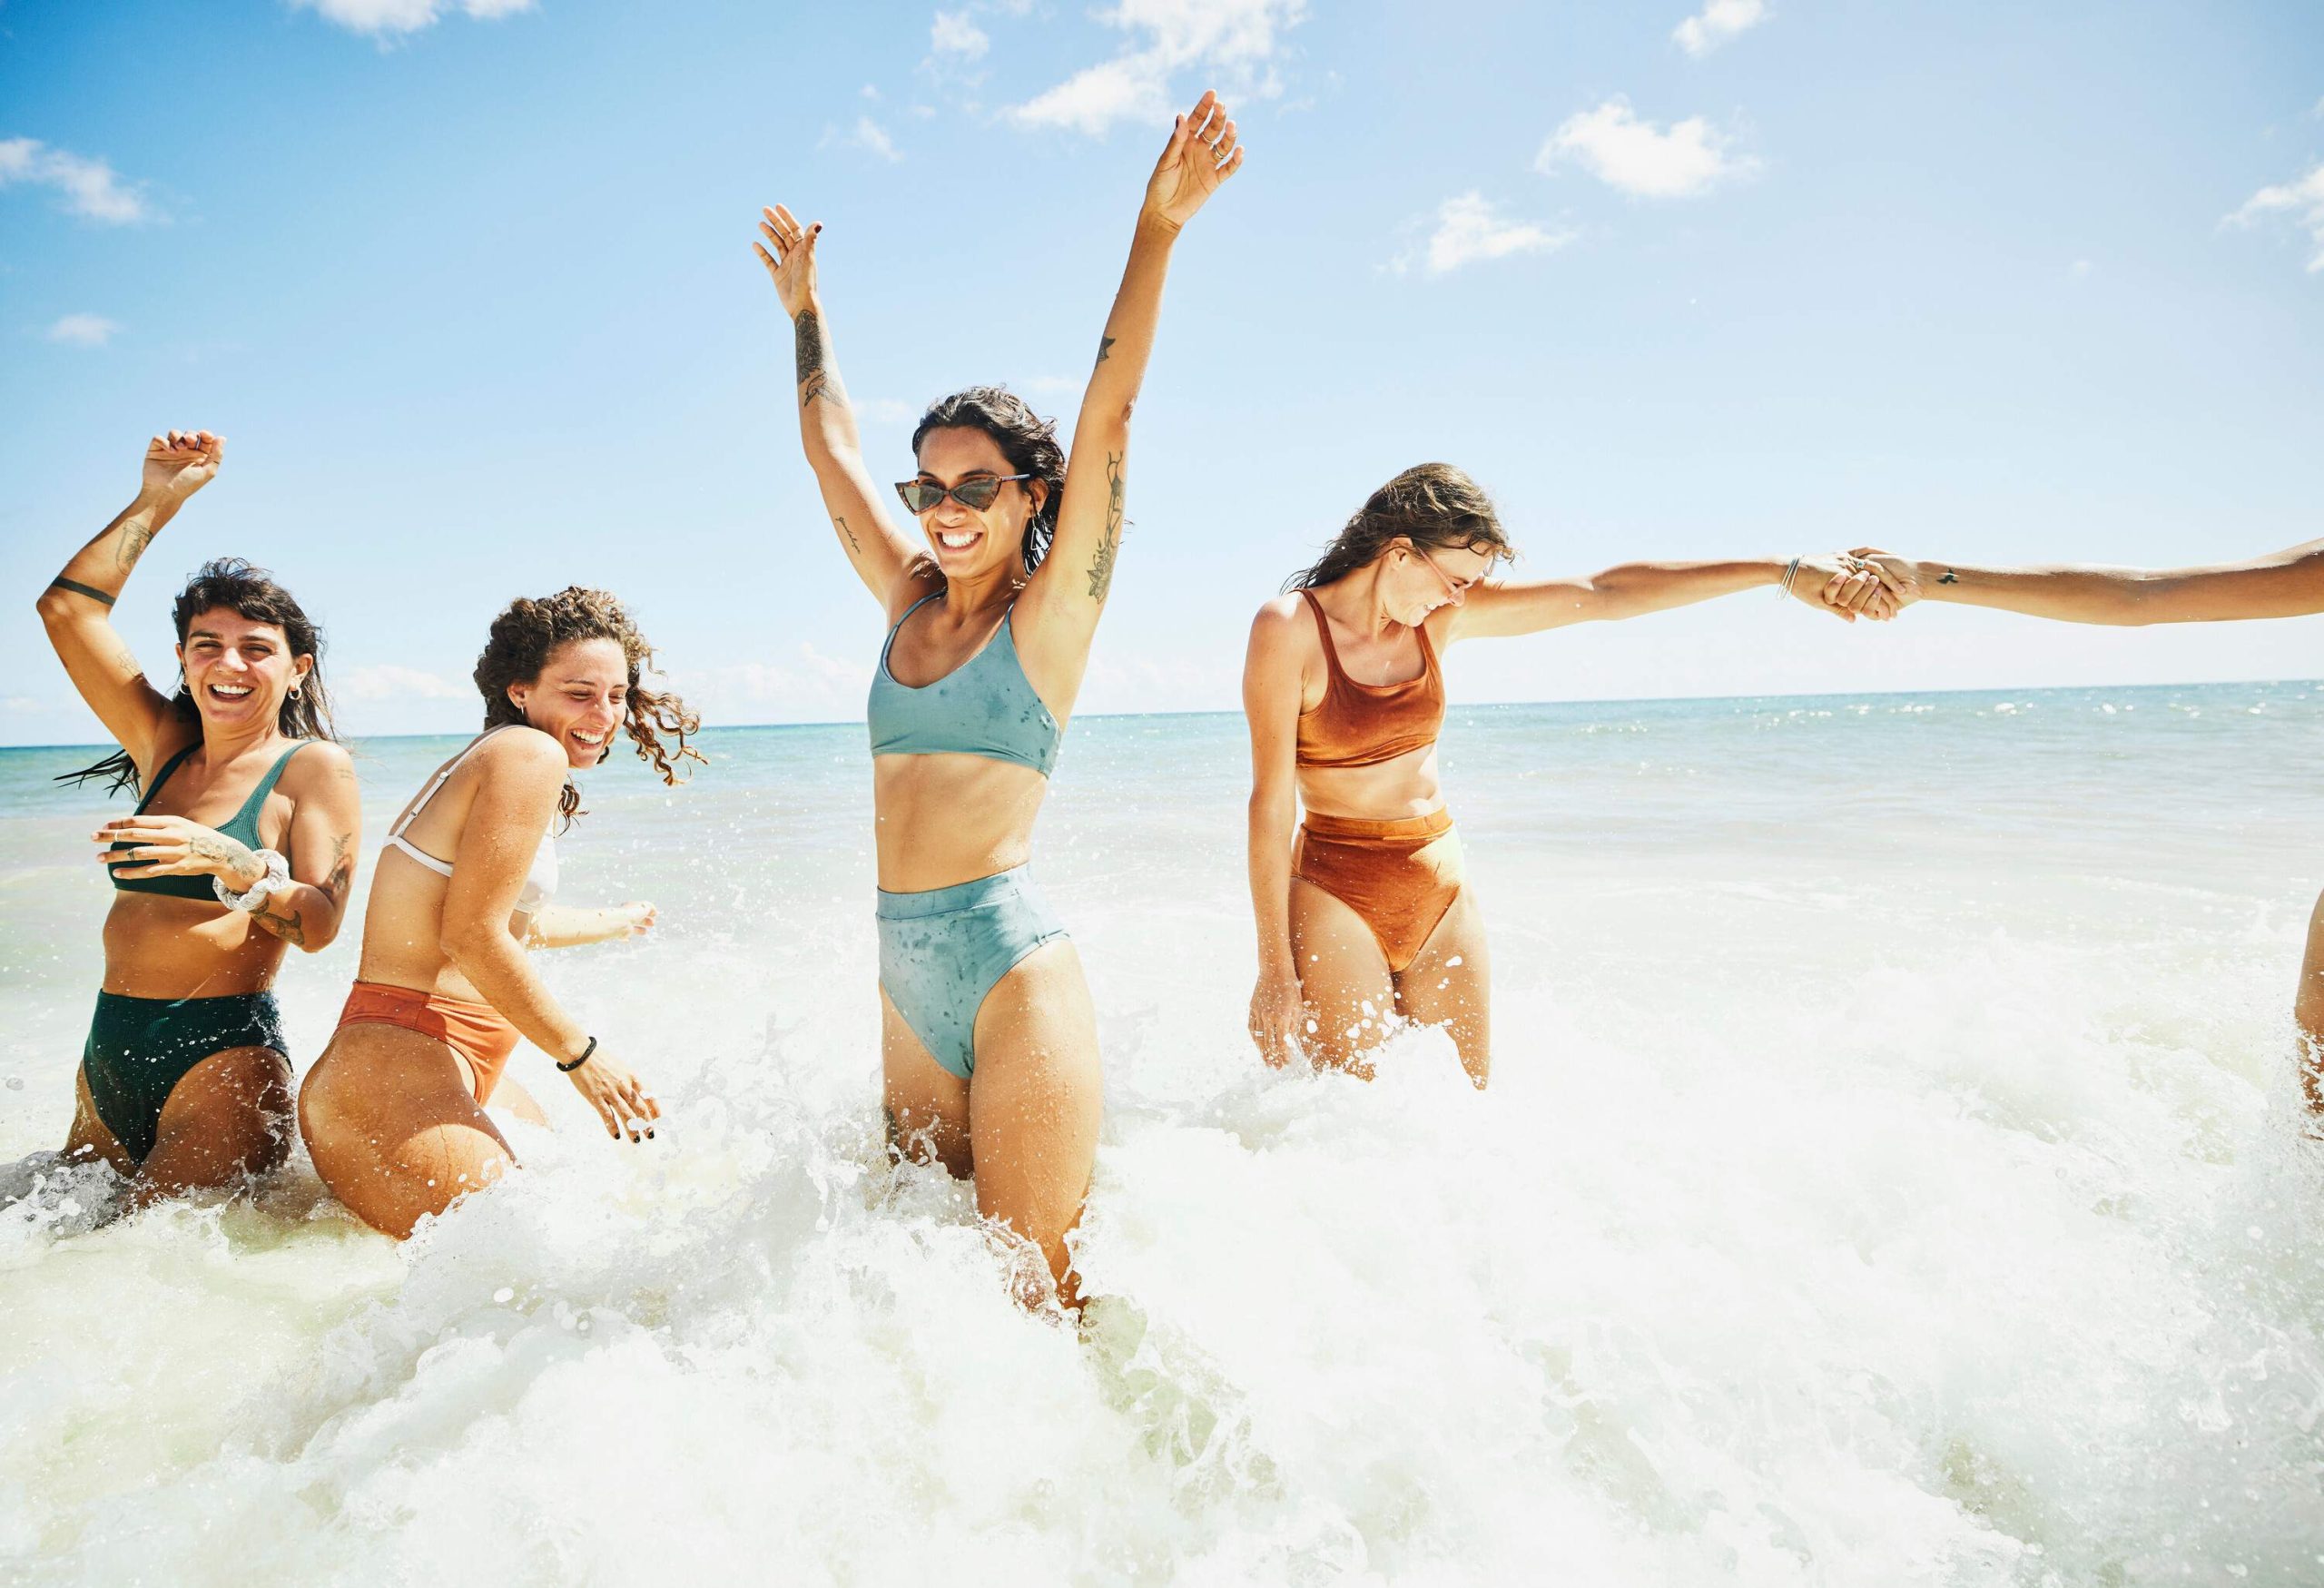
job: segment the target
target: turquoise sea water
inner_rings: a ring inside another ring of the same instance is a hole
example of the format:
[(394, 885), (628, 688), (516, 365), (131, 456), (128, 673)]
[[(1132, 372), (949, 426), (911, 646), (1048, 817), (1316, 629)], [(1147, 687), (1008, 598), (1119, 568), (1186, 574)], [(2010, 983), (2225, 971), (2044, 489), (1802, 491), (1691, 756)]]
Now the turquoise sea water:
[[(861, 726), (713, 731), (710, 766), (673, 792), (620, 757), (585, 784), (586, 817), (561, 850), (566, 899), (656, 902), (650, 939), (546, 957), (550, 984), (648, 1077), (672, 1115), (651, 1153), (606, 1142), (537, 1053), (515, 1061), (565, 1129), (517, 1135), (527, 1172), (397, 1250), (338, 1214), (300, 1159), (254, 1205), (189, 1205), (107, 1225), (101, 1172), (55, 1173), (109, 893), (84, 840), (107, 803), (46, 781), (85, 753), (0, 751), (0, 1159), (20, 1199), (0, 1218), (0, 1579), (654, 1582), (685, 1573), (852, 1583), (939, 1568), (962, 1582), (2316, 1583), (2324, 1573), (2324, 1166), (2298, 1130), (2289, 1006), (2309, 911), (2324, 881), (2324, 686), (2286, 684), (1455, 709), (1442, 758), (1495, 951), (1496, 1079), (1472, 1094), (1438, 1032), (1400, 1039), (1375, 1084), (1262, 1070), (1241, 1032), (1253, 962), (1243, 872), (1244, 736), (1233, 715), (1092, 719), (1071, 729), (1035, 863), (1088, 965), (1107, 1050), (1108, 1121), (1082, 1249), (1093, 1300), (1083, 1336), (1010, 1307), (966, 1196), (940, 1174), (889, 1167), (878, 1147), (868, 764)], [(354, 971), (356, 932), (281, 979), (296, 1059), (317, 1051)], [(365, 743), (366, 846), (456, 739)]]

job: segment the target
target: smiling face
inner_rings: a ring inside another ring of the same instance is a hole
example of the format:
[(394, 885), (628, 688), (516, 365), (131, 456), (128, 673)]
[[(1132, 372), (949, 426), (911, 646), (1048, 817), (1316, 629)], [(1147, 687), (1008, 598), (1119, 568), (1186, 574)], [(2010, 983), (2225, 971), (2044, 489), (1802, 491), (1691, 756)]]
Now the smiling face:
[(178, 652), (187, 687), (203, 721), (205, 731), (277, 724), (288, 691), (301, 682), (314, 664), (312, 656), (293, 656), (281, 625), (248, 619), (231, 608), (221, 607), (204, 610), (192, 616)]
[(603, 760), (626, 710), (629, 685), (627, 662), (622, 646), (615, 639), (599, 637), (568, 642), (551, 650), (537, 679), (511, 684), (507, 694), (528, 725), (556, 738), (576, 769), (595, 766)]
[(1490, 551), (1462, 547), (1428, 547), (1399, 536), (1383, 554), (1378, 590), (1390, 617), (1409, 626), (1418, 626), (1441, 607), (1463, 605), (1469, 590), (1490, 572), (1496, 559)]
[[(1025, 529), (1046, 498), (1047, 483), (1039, 479), (1003, 484), (990, 508), (974, 511), (949, 495), (933, 508), (917, 516), (939, 569), (950, 580), (1004, 569), (1021, 573)], [(1019, 473), (993, 438), (981, 429), (957, 427), (931, 429), (921, 439), (918, 477), (923, 482), (951, 488), (976, 478), (1002, 478)]]

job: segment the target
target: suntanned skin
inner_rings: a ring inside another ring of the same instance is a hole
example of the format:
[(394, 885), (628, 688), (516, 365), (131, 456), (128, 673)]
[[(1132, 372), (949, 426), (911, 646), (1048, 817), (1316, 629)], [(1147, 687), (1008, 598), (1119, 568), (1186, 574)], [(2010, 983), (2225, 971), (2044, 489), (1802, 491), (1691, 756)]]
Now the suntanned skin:
[[(143, 789), (168, 759), (197, 740), (202, 746), (172, 774), (144, 816), (116, 816), (94, 833), (97, 861), (139, 860), (123, 876), (209, 876), (245, 893), (265, 874), (254, 851), (218, 832), (286, 749), (302, 744), (258, 814), (260, 844), (286, 855), (292, 882), (253, 916), (211, 902), (116, 891), (103, 927), (105, 992), (157, 1000), (257, 992), (271, 985), (288, 942), (315, 952), (333, 941), (352, 884), (359, 834), (359, 792), (348, 753), (331, 742), (292, 740), (278, 729), (284, 699), (312, 670), (314, 657), (291, 655), (284, 629), (220, 608), (194, 614), (177, 654), (199, 715), (188, 724), (150, 682), (110, 618), (113, 603), (153, 538), (218, 471), (223, 439), (207, 431), (169, 432), (150, 441), (134, 500), (67, 563), (36, 603), (45, 631), (79, 694), (135, 763)], [(282, 1055), (253, 1046), (210, 1055), (182, 1079), (162, 1109), (156, 1148), (137, 1166), (97, 1115), (79, 1072), (67, 1155), (100, 1157), (132, 1181), (131, 1207), (194, 1189), (228, 1185), (281, 1164), (290, 1147), (290, 1067)], [(116, 855), (116, 841), (139, 846)]]
[[(1426, 815), (1443, 805), (1433, 745), (1374, 765), (1331, 768), (1296, 765), (1298, 717), (1324, 702), (1329, 666), (1305, 601), (1296, 592), (1267, 602), (1254, 622), (1244, 674), (1245, 708), (1252, 742), (1253, 789), (1248, 809), (1247, 859), (1260, 962), (1247, 1024), (1265, 1062), (1281, 1067), (1302, 1050), (1315, 1062), (1369, 1076), (1368, 1052), (1392, 1030), (1391, 1017), (1448, 1028), (1471, 1080), (1483, 1087), (1490, 1076), (1489, 952), (1472, 879), (1403, 972), (1391, 972), (1376, 937), (1349, 904), (1291, 873), (1299, 811), (1372, 820)], [(1461, 639), (1524, 636), (1580, 622), (1621, 620), (1781, 582), (1788, 559), (1623, 565), (1588, 577), (1521, 581), (1491, 579), (1491, 552), (1469, 547), (1422, 547), (1399, 536), (1372, 562), (1313, 592), (1329, 621), (1341, 666), (1356, 683), (1378, 686), (1418, 678), (1425, 666), (1416, 629), (1423, 627), (1439, 655)], [(1791, 594), (1845, 618), (1888, 616), (1892, 607), (1877, 577), (1834, 557), (1802, 557)]]
[[(596, 765), (625, 715), (628, 666), (620, 644), (603, 638), (572, 641), (549, 654), (538, 678), (509, 688), (526, 725), (494, 734), (444, 784), (403, 835), (426, 853), (449, 859), (454, 874), (443, 878), (392, 847), (384, 851), (367, 910), (359, 979), (493, 1005), (537, 1048), (568, 1061), (587, 1050), (590, 1034), (556, 1001), (533, 969), (524, 950), (636, 935), (651, 927), (655, 912), (644, 903), (606, 911), (543, 910), (537, 921), (515, 910), (532, 862), (556, 815), (569, 769)], [(358, 1218), (400, 1240), (424, 1215), (443, 1213), (458, 1197), (497, 1181), (516, 1161), (513, 1150), (477, 1100), (470, 1064), (449, 1046), (420, 1032), (382, 1023), (342, 1027), (307, 1076), (299, 1101), (300, 1125), (323, 1182)], [(602, 1043), (567, 1078), (615, 1138), (649, 1138), (660, 1109), (634, 1074)], [(538, 1105), (507, 1075), (492, 1100), (539, 1123)]]
[[(1029, 681), (1061, 726), (1069, 719), (1121, 548), (1129, 419), (1151, 351), (1170, 254), (1182, 227), (1243, 161), (1233, 121), (1211, 94), (1178, 121), (1146, 188), (1123, 280), (1102, 333), (1079, 413), (1052, 547), (1038, 573), (1026, 576), (1019, 551), (1027, 524), (1047, 498), (1045, 481), (1006, 483), (990, 508), (974, 512), (950, 497), (920, 518), (921, 541), (908, 538), (889, 513), (890, 491), (873, 481), (834, 360), (815, 267), (820, 224), (803, 227), (781, 205), (765, 211), (757, 252), (794, 324), (796, 395), (803, 445), (842, 555), (891, 625), (921, 597), (941, 590), (897, 636), (888, 663), (898, 681), (920, 687), (950, 673), (990, 642), (1014, 604), (1012, 636)], [(1062, 1300), (1077, 1296), (1066, 1241), (1087, 1192), (1100, 1119), (1099, 1070), (1094, 1013), (1073, 943), (1059, 939), (1027, 957), (991, 991), (977, 1017), (974, 1087), (941, 1068), (882, 996), (883, 1060), (887, 1116), (908, 1149), (975, 1178), (980, 1210), (1039, 1246)], [(963, 754), (877, 756), (874, 763), (878, 886), (891, 892), (921, 892), (991, 875), (1024, 863), (1048, 781), (1031, 769)], [(917, 462), (920, 478), (944, 485), (1019, 472), (982, 430), (941, 429), (925, 438)]]
[[(1876, 567), (1900, 609), (1921, 599), (1983, 607), (2053, 620), (2117, 626), (2275, 618), (2324, 614), (2324, 540), (2315, 540), (2239, 562), (2163, 569), (2075, 565), (2006, 567), (1908, 558), (1868, 547), (1856, 553)], [(2301, 1080), (2311, 1113), (2324, 1121), (2324, 895), (2319, 897), (2311, 919), (2294, 1007), (2302, 1049)]]

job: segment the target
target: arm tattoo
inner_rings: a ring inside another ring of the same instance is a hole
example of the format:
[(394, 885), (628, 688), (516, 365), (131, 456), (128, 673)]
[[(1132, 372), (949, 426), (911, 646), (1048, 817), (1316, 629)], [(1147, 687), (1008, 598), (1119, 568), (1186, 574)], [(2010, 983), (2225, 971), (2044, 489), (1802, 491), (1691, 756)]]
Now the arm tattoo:
[(50, 587), (81, 595), (96, 601), (104, 607), (111, 607), (115, 605), (115, 596), (84, 584), (60, 577), (51, 582)]
[(1108, 359), (1110, 349), (1118, 339), (1109, 335), (1103, 335), (1101, 339), (1101, 343), (1096, 362), (1101, 364)]
[(351, 879), (353, 863), (350, 855), (351, 839), (349, 834), (333, 834), (334, 861), (330, 871), (320, 889), (335, 906), (342, 902)]
[(1109, 496), (1106, 528), (1088, 572), (1089, 597), (1101, 603), (1107, 599), (1114, 573), (1123, 520), (1124, 492), (1123, 453), (1108, 453)]
[(820, 398), (828, 400), (842, 394), (833, 373), (826, 368), (826, 351), (819, 315), (813, 309), (803, 310), (794, 322), (795, 350), (795, 372), (802, 407)]
[(142, 520), (133, 518), (123, 523), (122, 540), (116, 551), (117, 566), (125, 572), (133, 567), (153, 538), (153, 530)]
[(1944, 574), (1938, 579), (1937, 583), (1947, 585), (1956, 584), (1960, 582), (1956, 572), (1948, 567)]
[(274, 912), (271, 900), (252, 918), (259, 926), (282, 941), (302, 948), (306, 948), (306, 932), (300, 918), (295, 913), (278, 915)]
[(846, 540), (852, 553), (860, 555), (862, 550), (859, 539), (847, 524), (843, 517), (834, 517), (832, 521)]

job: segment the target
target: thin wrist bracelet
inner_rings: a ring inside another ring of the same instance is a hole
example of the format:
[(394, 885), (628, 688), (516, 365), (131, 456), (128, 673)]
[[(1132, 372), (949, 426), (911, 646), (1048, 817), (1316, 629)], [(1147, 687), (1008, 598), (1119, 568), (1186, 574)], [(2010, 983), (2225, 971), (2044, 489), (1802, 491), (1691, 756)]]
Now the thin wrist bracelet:
[(597, 1037), (591, 1036), (582, 1054), (569, 1062), (559, 1060), (556, 1062), (559, 1071), (568, 1073), (577, 1070), (588, 1061), (598, 1045)]
[(1787, 597), (1790, 595), (1802, 560), (1801, 557), (1796, 556), (1789, 560), (1781, 581), (1778, 592), (1779, 600)]

